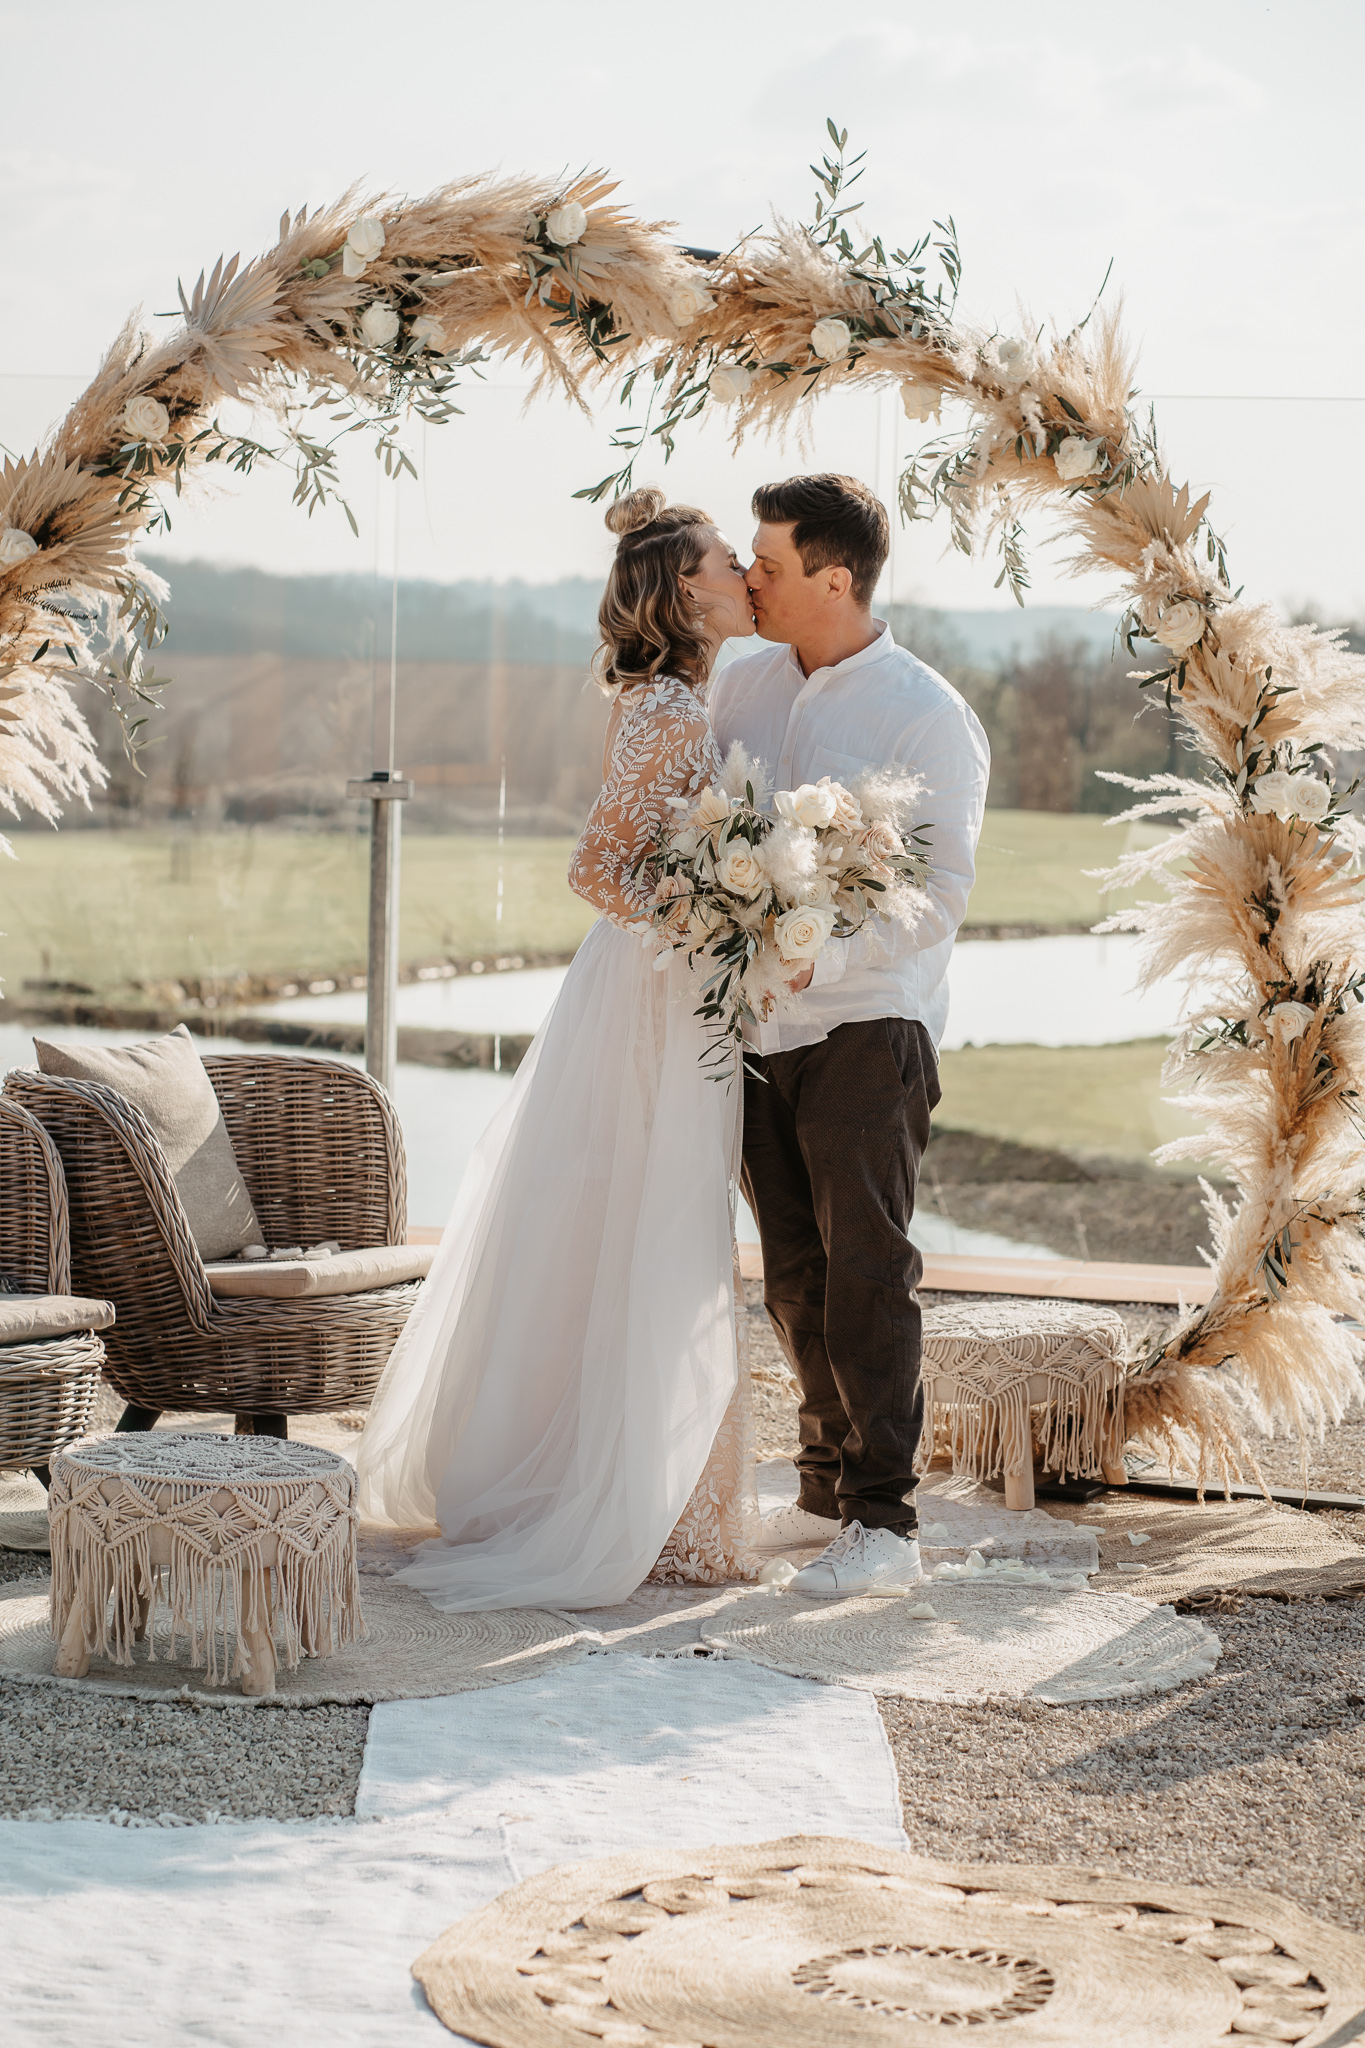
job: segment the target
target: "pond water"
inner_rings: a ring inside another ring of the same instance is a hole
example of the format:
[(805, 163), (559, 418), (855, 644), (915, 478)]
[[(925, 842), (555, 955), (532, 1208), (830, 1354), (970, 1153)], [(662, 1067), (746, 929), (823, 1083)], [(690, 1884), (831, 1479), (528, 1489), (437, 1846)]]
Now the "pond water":
[[(1139, 941), (1131, 935), (1082, 935), (958, 943), (950, 971), (951, 1003), (944, 1050), (991, 1044), (1092, 1045), (1171, 1035), (1179, 1023), (1186, 995), (1185, 983), (1168, 981), (1141, 995), (1135, 993)], [(567, 969), (557, 968), (499, 972), (402, 984), (398, 992), (398, 1022), (405, 1026), (475, 1033), (533, 1033), (549, 1012)], [(317, 1023), (364, 1022), (366, 996), (363, 990), (294, 998), (270, 1005), (270, 1014)]]
[[(442, 1069), (404, 1063), (397, 1067), (395, 1101), (405, 1138), (409, 1183), (409, 1217), (411, 1224), (437, 1228), (445, 1223), (473, 1147), (512, 1087), (514, 1076), (479, 1070)], [(1046, 1248), (1017, 1242), (993, 1233), (966, 1230), (934, 1215), (917, 1218), (912, 1235), (923, 1250), (989, 1256), (1051, 1256)], [(34, 1065), (31, 1028), (0, 1022), (0, 1077), (12, 1067)], [(50, 1034), (61, 1041), (113, 1044), (127, 1041), (127, 1033), (63, 1026)], [(221, 1038), (204, 1044), (206, 1050), (260, 1054), (262, 1047)], [(736, 1232), (742, 1242), (757, 1241), (757, 1228), (743, 1203)], [(329, 1052), (322, 1056), (360, 1067), (360, 1058)]]

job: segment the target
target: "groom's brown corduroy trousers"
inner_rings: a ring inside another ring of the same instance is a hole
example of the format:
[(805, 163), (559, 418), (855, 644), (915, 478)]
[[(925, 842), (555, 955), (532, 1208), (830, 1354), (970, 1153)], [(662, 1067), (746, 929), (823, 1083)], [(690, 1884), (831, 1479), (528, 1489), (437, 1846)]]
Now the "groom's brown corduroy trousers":
[(922, 1023), (889, 1018), (842, 1024), (821, 1042), (768, 1056), (749, 1056), (761, 1079), (745, 1075), (743, 1187), (758, 1222), (763, 1252), (765, 1304), (800, 1386), (800, 1505), (816, 1515), (914, 1535), (913, 1462), (922, 1429), (920, 1255), (908, 1237), (920, 1162), (940, 1093), (934, 1047)]

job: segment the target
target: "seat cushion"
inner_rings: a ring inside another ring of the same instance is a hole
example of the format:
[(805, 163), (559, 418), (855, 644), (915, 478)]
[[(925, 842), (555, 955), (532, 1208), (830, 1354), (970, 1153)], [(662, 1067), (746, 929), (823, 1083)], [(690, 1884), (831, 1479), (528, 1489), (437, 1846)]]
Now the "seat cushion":
[(160, 1143), (202, 1260), (225, 1259), (262, 1236), (212, 1084), (189, 1031), (182, 1024), (174, 1032), (150, 1041), (117, 1047), (59, 1044), (34, 1039), (39, 1067), (44, 1074), (99, 1083), (117, 1092), (141, 1111)]
[(355, 1294), (425, 1277), (435, 1255), (435, 1246), (404, 1245), (369, 1247), (310, 1258), (244, 1261), (210, 1264), (206, 1268), (211, 1290), (215, 1296), (287, 1299)]
[(13, 1295), (0, 1293), (0, 1346), (13, 1343), (36, 1342), (84, 1331), (99, 1331), (110, 1327), (115, 1321), (114, 1305), (106, 1301), (68, 1295)]

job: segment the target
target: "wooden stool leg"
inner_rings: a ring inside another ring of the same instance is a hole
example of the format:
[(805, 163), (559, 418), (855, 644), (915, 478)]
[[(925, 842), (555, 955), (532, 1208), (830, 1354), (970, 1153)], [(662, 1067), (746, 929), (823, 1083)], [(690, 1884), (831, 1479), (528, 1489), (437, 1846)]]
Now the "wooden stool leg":
[[(266, 1567), (260, 1571), (256, 1589), (258, 1602), (256, 1627), (248, 1629), (243, 1618), (239, 1618), (241, 1640), (248, 1659), (248, 1667), (242, 1674), (240, 1685), (244, 1696), (266, 1697), (274, 1695), (276, 1666), (273, 1640), (270, 1569)], [(244, 1601), (249, 1596), (244, 1588)]]
[(1102, 1462), (1102, 1474), (1107, 1485), (1111, 1487), (1126, 1487), (1128, 1483), (1128, 1475), (1125, 1463), (1119, 1462)]
[(79, 1597), (73, 1605), (53, 1660), (53, 1673), (60, 1677), (81, 1678), (88, 1674), (91, 1658), (85, 1644), (85, 1602)]
[(1031, 1458), (1024, 1472), (1017, 1474), (1005, 1473), (1005, 1502), (1007, 1510), (1022, 1511), (1031, 1510), (1035, 1504), (1034, 1472)]

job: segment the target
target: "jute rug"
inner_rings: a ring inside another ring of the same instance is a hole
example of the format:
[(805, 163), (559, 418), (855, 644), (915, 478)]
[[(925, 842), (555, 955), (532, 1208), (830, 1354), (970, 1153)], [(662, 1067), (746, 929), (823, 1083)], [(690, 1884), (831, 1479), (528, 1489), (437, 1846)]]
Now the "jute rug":
[[(1196, 1603), (1226, 1592), (1284, 1598), (1365, 1596), (1365, 1551), (1320, 1516), (1263, 1500), (1226, 1502), (1212, 1495), (1202, 1505), (1192, 1501), (1172, 1502), (1112, 1491), (1082, 1510), (1049, 1512), (1097, 1533), (1101, 1571), (1091, 1583), (1103, 1589), (1124, 1589), (1147, 1601)], [(1361, 1538), (1365, 1544), (1365, 1516), (1360, 1516)], [(1148, 1539), (1133, 1545), (1129, 1533)]]
[(959, 1704), (1023, 1696), (1055, 1705), (1164, 1691), (1209, 1675), (1221, 1653), (1218, 1638), (1201, 1622), (1124, 1594), (1014, 1587), (979, 1582), (930, 1583), (921, 1590), (934, 1618), (915, 1619), (916, 1596), (819, 1601), (784, 1593), (734, 1602), (702, 1624), (703, 1641), (725, 1655), (742, 1656), (797, 1677), (855, 1686), (878, 1693)]
[(49, 1526), (46, 1508), (0, 1511), (0, 1548), (24, 1552), (45, 1553), (49, 1552)]
[(1139, 1884), (1062, 1867), (947, 1865), (851, 1841), (810, 1835), (756, 1845), (637, 1852), (555, 1868), (525, 1882), (451, 1928), (412, 1965), (432, 2007), (452, 2033), (490, 2048), (547, 2048), (582, 2035), (641, 2048), (842, 2048), (861, 2042), (941, 2048), (948, 2028), (962, 2027), (980, 2044), (1016, 2042), (1035, 2048), (1209, 2048), (1232, 2037), (1344, 2044), (1365, 1996), (1365, 1942), (1267, 1893)]
[[(535, 1677), (587, 1654), (588, 1633), (563, 1617), (532, 1609), (461, 1615), (443, 1615), (412, 1588), (373, 1578), (362, 1581), (362, 1607), (367, 1633), (363, 1640), (330, 1657), (304, 1660), (295, 1671), (279, 1668), (275, 1699), (294, 1706), (331, 1702), (368, 1702), (447, 1695)], [(244, 1696), (232, 1685), (208, 1686), (203, 1669), (167, 1660), (170, 1639), (164, 1628), (157, 1629), (155, 1663), (139, 1645), (131, 1668), (96, 1659), (87, 1678), (66, 1681), (52, 1676), (54, 1644), (48, 1632), (48, 1580), (27, 1580), (0, 1590), (0, 1676), (91, 1691), (149, 1697), (183, 1694), (224, 1706), (251, 1707), (264, 1703)]]

